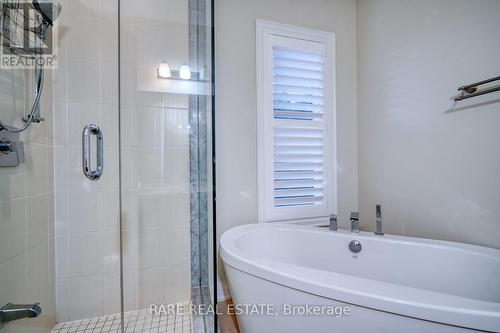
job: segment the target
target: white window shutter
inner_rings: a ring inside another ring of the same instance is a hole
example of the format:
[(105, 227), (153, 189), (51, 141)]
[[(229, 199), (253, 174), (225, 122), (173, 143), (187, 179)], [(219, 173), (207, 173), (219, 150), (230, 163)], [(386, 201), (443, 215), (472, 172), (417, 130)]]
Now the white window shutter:
[(274, 165), (274, 207), (288, 207), (321, 205), (325, 199), (324, 186), (324, 147), (323, 140), (324, 136), (323, 115), (323, 55), (273, 46), (273, 108), (274, 114), (273, 137)]
[(295, 37), (297, 28), (288, 35), (283, 33), (284, 26), (280, 25), (281, 30), (276, 32), (268, 29), (261, 29), (262, 36), (258, 40), (258, 69), (257, 67), (259, 110), (258, 115), (259, 154), (259, 218), (260, 222), (324, 217), (336, 212), (336, 179), (334, 142), (332, 134), (334, 129), (333, 56), (331, 39), (322, 32), (309, 38)]

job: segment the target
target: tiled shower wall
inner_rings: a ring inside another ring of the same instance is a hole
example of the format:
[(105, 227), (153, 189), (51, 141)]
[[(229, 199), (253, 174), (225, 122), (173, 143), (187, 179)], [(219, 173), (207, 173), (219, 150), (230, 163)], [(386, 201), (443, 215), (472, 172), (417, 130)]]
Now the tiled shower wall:
[[(65, 0), (63, 4), (63, 12), (60, 23), (64, 34), (60, 42), (60, 70), (56, 73), (54, 93), (56, 117), (54, 123), (56, 211), (57, 314), (59, 322), (99, 316), (120, 311), (119, 268), (119, 241), (118, 84), (117, 1), (89, 1)], [(182, 0), (171, 3), (153, 3), (124, 0), (122, 6), (121, 30), (122, 40), (121, 52), (122, 100), (121, 112), (122, 176), (122, 211), (125, 310), (134, 310), (147, 307), (152, 303), (175, 303), (189, 300), (190, 285), (189, 232), (189, 136), (188, 101), (186, 95), (168, 93), (165, 89), (156, 89), (159, 83), (155, 73), (159, 63), (166, 57), (173, 68), (178, 68), (188, 58), (187, 9)], [(81, 169), (81, 134), (83, 127), (90, 123), (100, 126), (104, 134), (104, 175), (99, 181), (93, 182), (85, 178)]]
[[(48, 70), (45, 74), (45, 81), (41, 104), (41, 116), (46, 120), (38, 124), (33, 124), (20, 135), (20, 141), (24, 143), (25, 162), (16, 167), (0, 167), (0, 280), (2, 284), (0, 291), (0, 307), (8, 303), (32, 304), (39, 301), (43, 314), (37, 318), (20, 320), (7, 324), (1, 331), (7, 333), (31, 333), (48, 332), (55, 323), (54, 244), (54, 208), (52, 129), (52, 77)], [(34, 78), (32, 70), (13, 70), (1, 69), (0, 74), (0, 108), (2, 112), (1, 120), (4, 124), (19, 126), (24, 123), (20, 120), (31, 108)], [(0, 131), (0, 140), (4, 134)]]

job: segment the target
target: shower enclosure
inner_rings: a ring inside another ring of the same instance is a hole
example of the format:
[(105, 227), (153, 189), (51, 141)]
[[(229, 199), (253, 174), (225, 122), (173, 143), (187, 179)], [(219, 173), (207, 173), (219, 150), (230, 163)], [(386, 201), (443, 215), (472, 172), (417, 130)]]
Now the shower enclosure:
[[(51, 3), (32, 0), (2, 0), (0, 88), (0, 333), (97, 332), (213, 332), (213, 301), (212, 128), (213, 83), (212, 66), (212, 4), (205, 0), (105, 0), (61, 0)], [(29, 64), (28, 60), (44, 58), (44, 62)], [(14, 65), (6, 59), (26, 60)]]

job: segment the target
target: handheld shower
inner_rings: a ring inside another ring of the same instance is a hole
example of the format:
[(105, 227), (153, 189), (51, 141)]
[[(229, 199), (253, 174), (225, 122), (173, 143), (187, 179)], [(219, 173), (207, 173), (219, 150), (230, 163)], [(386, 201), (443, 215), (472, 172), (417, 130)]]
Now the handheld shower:
[[(56, 0), (56, 2), (39, 0), (32, 0), (33, 7), (39, 14), (39, 22), (38, 26), (34, 31), (39, 39), (44, 42), (47, 40), (49, 28), (54, 25), (54, 23), (60, 15), (62, 8), (61, 4)], [(43, 87), (43, 69), (40, 65), (35, 68), (36, 74), (35, 94), (35, 99), (32, 106), (31, 111), (27, 116), (23, 118), (25, 123), (19, 128), (7, 126), (3, 125), (0, 121), (0, 131), (4, 130), (10, 132), (18, 133), (23, 131), (29, 127), (34, 122), (39, 122), (43, 120), (40, 116), (40, 109), (39, 105)]]
[(55, 22), (60, 14), (62, 7), (59, 2), (46, 1), (40, 2), (37, 0), (33, 0), (33, 4), (34, 8), (38, 11), (42, 18), (40, 36), (41, 40), (46, 40), (47, 36), (47, 33), (49, 26), (53, 26)]
[(62, 7), (59, 2), (54, 3), (50, 1), (40, 2), (36, 0), (33, 0), (33, 4), (34, 6), (40, 13), (48, 24), (53, 25), (53, 24), (58, 17), (61, 11)]

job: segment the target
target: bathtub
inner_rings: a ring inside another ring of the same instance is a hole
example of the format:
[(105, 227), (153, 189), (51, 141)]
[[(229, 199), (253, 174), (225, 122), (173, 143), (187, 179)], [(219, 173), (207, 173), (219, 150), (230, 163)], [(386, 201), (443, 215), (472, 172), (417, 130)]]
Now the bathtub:
[[(224, 233), (221, 239), (220, 251), (234, 305), (231, 312), (236, 314), (242, 333), (277, 333), (304, 332), (308, 333), (403, 332), (433, 333), (448, 332), (500, 332), (500, 250), (457, 243), (389, 235), (379, 236), (363, 232), (357, 233), (341, 230), (333, 232), (325, 228), (277, 223), (241, 225)], [(357, 255), (349, 250), (348, 245), (353, 240), (358, 240), (363, 247)]]

